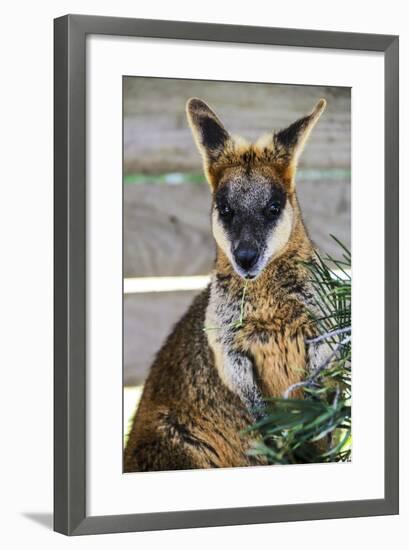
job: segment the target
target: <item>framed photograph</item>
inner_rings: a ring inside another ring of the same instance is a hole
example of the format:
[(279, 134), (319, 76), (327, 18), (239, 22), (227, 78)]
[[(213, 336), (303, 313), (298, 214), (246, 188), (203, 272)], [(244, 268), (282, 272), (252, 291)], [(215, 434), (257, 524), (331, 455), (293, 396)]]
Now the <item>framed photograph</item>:
[(54, 526), (56, 531), (71, 535), (398, 514), (398, 37), (392, 36), (70, 15), (55, 19), (55, 249)]

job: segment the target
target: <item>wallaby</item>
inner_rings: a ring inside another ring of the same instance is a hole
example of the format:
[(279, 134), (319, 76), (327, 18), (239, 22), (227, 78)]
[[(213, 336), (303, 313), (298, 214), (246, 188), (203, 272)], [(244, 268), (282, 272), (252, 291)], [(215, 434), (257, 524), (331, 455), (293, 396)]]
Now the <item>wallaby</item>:
[[(303, 222), (296, 194), (295, 179), (298, 160), (309, 135), (325, 108), (326, 102), (321, 98), (310, 114), (298, 120), (283, 130), (267, 134), (252, 144), (230, 135), (212, 109), (200, 99), (192, 98), (187, 102), (187, 117), (204, 164), (204, 171), (212, 192), (212, 229), (216, 244), (216, 259), (209, 286), (195, 299), (187, 312), (175, 326), (152, 365), (130, 433), (124, 456), (125, 472), (221, 467), (233, 467), (266, 464), (264, 457), (252, 456), (249, 451), (255, 436), (244, 432), (261, 414), (264, 397), (281, 397), (286, 389), (302, 380), (320, 361), (320, 350), (306, 342), (316, 335), (310, 315), (315, 299), (306, 264), (314, 259), (314, 249)], [(293, 396), (303, 396), (299, 388)]]

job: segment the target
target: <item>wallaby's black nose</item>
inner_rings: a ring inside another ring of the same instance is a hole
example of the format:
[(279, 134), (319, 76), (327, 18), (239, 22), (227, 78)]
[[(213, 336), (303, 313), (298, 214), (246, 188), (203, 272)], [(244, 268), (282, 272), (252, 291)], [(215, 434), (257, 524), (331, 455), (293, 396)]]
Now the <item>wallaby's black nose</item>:
[(234, 253), (235, 260), (239, 266), (245, 270), (249, 270), (250, 268), (254, 266), (257, 261), (258, 257), (258, 251), (253, 247), (245, 243), (239, 244)]

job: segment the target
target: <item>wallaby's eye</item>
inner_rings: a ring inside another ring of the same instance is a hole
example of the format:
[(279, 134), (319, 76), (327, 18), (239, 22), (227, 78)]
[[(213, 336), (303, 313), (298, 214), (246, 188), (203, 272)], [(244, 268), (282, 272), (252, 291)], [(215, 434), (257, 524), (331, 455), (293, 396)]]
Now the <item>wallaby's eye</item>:
[(227, 219), (231, 218), (233, 215), (233, 211), (229, 206), (228, 204), (224, 203), (220, 204), (219, 203), (218, 208), (219, 214), (222, 218)]
[(267, 208), (267, 212), (268, 216), (273, 218), (277, 217), (280, 214), (281, 210), (281, 206), (280, 202), (276, 201), (274, 201), (270, 203)]

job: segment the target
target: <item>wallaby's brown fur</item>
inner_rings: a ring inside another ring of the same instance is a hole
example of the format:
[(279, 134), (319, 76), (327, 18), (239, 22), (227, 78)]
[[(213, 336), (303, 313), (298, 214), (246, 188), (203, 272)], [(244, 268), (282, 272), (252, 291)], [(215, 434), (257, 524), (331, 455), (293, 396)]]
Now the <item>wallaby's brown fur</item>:
[[(257, 465), (266, 463), (263, 458), (248, 454), (254, 435), (243, 434), (243, 430), (253, 423), (262, 407), (264, 397), (281, 396), (286, 389), (304, 378), (307, 370), (319, 361), (322, 350), (309, 346), (306, 340), (315, 335), (308, 312), (314, 307), (314, 297), (305, 263), (313, 260), (314, 250), (303, 223), (295, 191), (295, 175), (298, 159), (309, 134), (325, 107), (325, 100), (320, 100), (313, 112), (280, 132), (267, 135), (254, 144), (230, 136), (214, 112), (202, 100), (190, 99), (187, 107), (188, 119), (203, 159), (205, 172), (213, 193), (212, 223), (216, 244), (216, 260), (209, 287), (196, 298), (187, 313), (178, 323), (159, 352), (151, 368), (126, 446), (124, 468), (126, 472)], [(249, 280), (243, 302), (244, 322), (241, 327), (234, 323), (239, 319), (245, 279)]]

